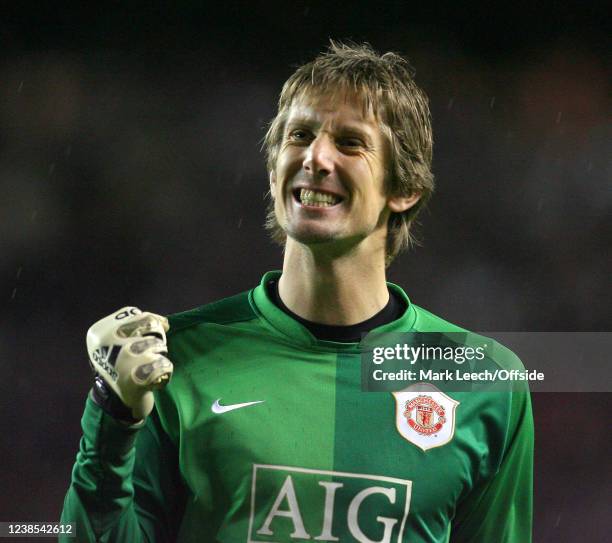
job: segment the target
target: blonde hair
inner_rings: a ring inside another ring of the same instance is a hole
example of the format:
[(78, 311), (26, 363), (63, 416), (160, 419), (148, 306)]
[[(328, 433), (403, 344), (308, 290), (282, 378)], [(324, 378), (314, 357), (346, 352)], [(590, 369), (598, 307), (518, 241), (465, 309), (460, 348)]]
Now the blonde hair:
[[(426, 204), (434, 190), (434, 179), (431, 170), (433, 140), (428, 99), (413, 80), (414, 71), (406, 60), (397, 54), (389, 52), (379, 56), (368, 44), (339, 43), (331, 40), (328, 49), (313, 60), (299, 67), (284, 84), (279, 98), (277, 115), (271, 122), (262, 144), (266, 154), (268, 172), (274, 171), (289, 109), (295, 99), (306, 93), (333, 94), (340, 92), (356, 94), (363, 102), (364, 108), (372, 112), (381, 123), (381, 130), (388, 140), (390, 151), (390, 162), (387, 167), (389, 194), (404, 196), (420, 193), (420, 199), (413, 207), (401, 213), (391, 213), (388, 222), (386, 257), (387, 266), (404, 249), (416, 241), (410, 230), (417, 216)], [(287, 237), (275, 217), (273, 201), (269, 203), (266, 226), (274, 240), (283, 244)]]

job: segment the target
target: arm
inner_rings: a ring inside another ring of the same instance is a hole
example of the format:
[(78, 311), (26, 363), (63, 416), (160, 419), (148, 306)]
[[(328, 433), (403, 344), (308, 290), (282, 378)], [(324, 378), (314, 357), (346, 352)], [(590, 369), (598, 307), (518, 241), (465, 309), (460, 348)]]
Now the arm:
[[(167, 386), (174, 367), (167, 358), (166, 332), (169, 327), (166, 318), (150, 313), (145, 313), (134, 307), (125, 307), (95, 323), (87, 332), (87, 345), (90, 363), (96, 375), (94, 386), (88, 399), (82, 421), (83, 436), (72, 475), (72, 481), (65, 500), (62, 521), (75, 523), (77, 541), (116, 542), (138, 543), (170, 540), (176, 534), (184, 505), (176, 448), (161, 424), (158, 413), (154, 410), (154, 391)], [(170, 402), (167, 412), (174, 408)]]
[(530, 543), (532, 539), (533, 454), (534, 434), (533, 420), (530, 397), (528, 389), (511, 393), (507, 438), (501, 463), (494, 477), (479, 487), (458, 506), (450, 540), (453, 543)]
[[(133, 543), (171, 541), (175, 539), (181, 519), (186, 496), (178, 470), (178, 456), (176, 448), (162, 428), (155, 410), (141, 425), (128, 426), (107, 414), (89, 397), (82, 420), (83, 435), (73, 472), (71, 484), (65, 499), (61, 522), (74, 522), (76, 526), (76, 541), (125, 542)], [(63, 539), (68, 542), (75, 539)]]

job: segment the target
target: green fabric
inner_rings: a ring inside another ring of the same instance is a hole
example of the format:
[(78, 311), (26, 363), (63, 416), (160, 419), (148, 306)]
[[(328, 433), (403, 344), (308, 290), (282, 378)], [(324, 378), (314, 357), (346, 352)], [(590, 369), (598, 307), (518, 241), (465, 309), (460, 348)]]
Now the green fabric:
[[(396, 427), (396, 401), (390, 393), (363, 393), (360, 389), (360, 345), (320, 341), (269, 301), (263, 284), (280, 272), (270, 272), (256, 289), (170, 318), (169, 355), (176, 369), (169, 387), (156, 394), (156, 409), (141, 428), (128, 428), (109, 418), (89, 399), (83, 417), (83, 436), (61, 520), (77, 522), (78, 541), (282, 542), (317, 541), (363, 541), (527, 543), (531, 541), (533, 425), (528, 391), (447, 393), (457, 402), (454, 434), (448, 443), (425, 451), (402, 436)], [(403, 317), (376, 330), (387, 332), (429, 331), (450, 332), (463, 330), (411, 304), (399, 286), (388, 285), (408, 303)], [(261, 403), (215, 415), (210, 408), (217, 399), (223, 406), (256, 401)]]

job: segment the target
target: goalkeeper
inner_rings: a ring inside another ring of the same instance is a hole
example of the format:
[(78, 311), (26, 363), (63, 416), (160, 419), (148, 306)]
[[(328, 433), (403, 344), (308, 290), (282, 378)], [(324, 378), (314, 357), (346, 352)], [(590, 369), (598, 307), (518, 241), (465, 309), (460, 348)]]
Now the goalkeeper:
[[(529, 391), (481, 392), (404, 391), (391, 394), (361, 393), (361, 337), (371, 332), (460, 332), (464, 330), (413, 304), (402, 288), (386, 281), (386, 267), (410, 241), (413, 222), (433, 191), (431, 122), (427, 101), (405, 60), (393, 53), (377, 54), (368, 46), (331, 44), (330, 49), (296, 70), (283, 87), (277, 112), (265, 138), (271, 200), (267, 224), (273, 238), (284, 246), (283, 270), (265, 273), (258, 286), (235, 296), (166, 318), (128, 306), (95, 323), (87, 334), (88, 355), (96, 376), (82, 419), (83, 434), (61, 520), (75, 523), (77, 541), (115, 542), (293, 542), (530, 543), (531, 537), (533, 426)], [(519, 359), (502, 348), (501, 367), (522, 368)]]

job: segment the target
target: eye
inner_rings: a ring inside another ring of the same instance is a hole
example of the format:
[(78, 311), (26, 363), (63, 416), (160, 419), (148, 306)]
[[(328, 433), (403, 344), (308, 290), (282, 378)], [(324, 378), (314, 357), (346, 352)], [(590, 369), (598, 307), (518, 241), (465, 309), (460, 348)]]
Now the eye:
[(349, 148), (357, 148), (365, 146), (364, 142), (359, 138), (355, 137), (342, 137), (337, 139), (337, 144), (342, 147)]
[(297, 128), (290, 131), (288, 135), (288, 140), (296, 142), (308, 142), (312, 138), (312, 134), (308, 131), (304, 129)]

